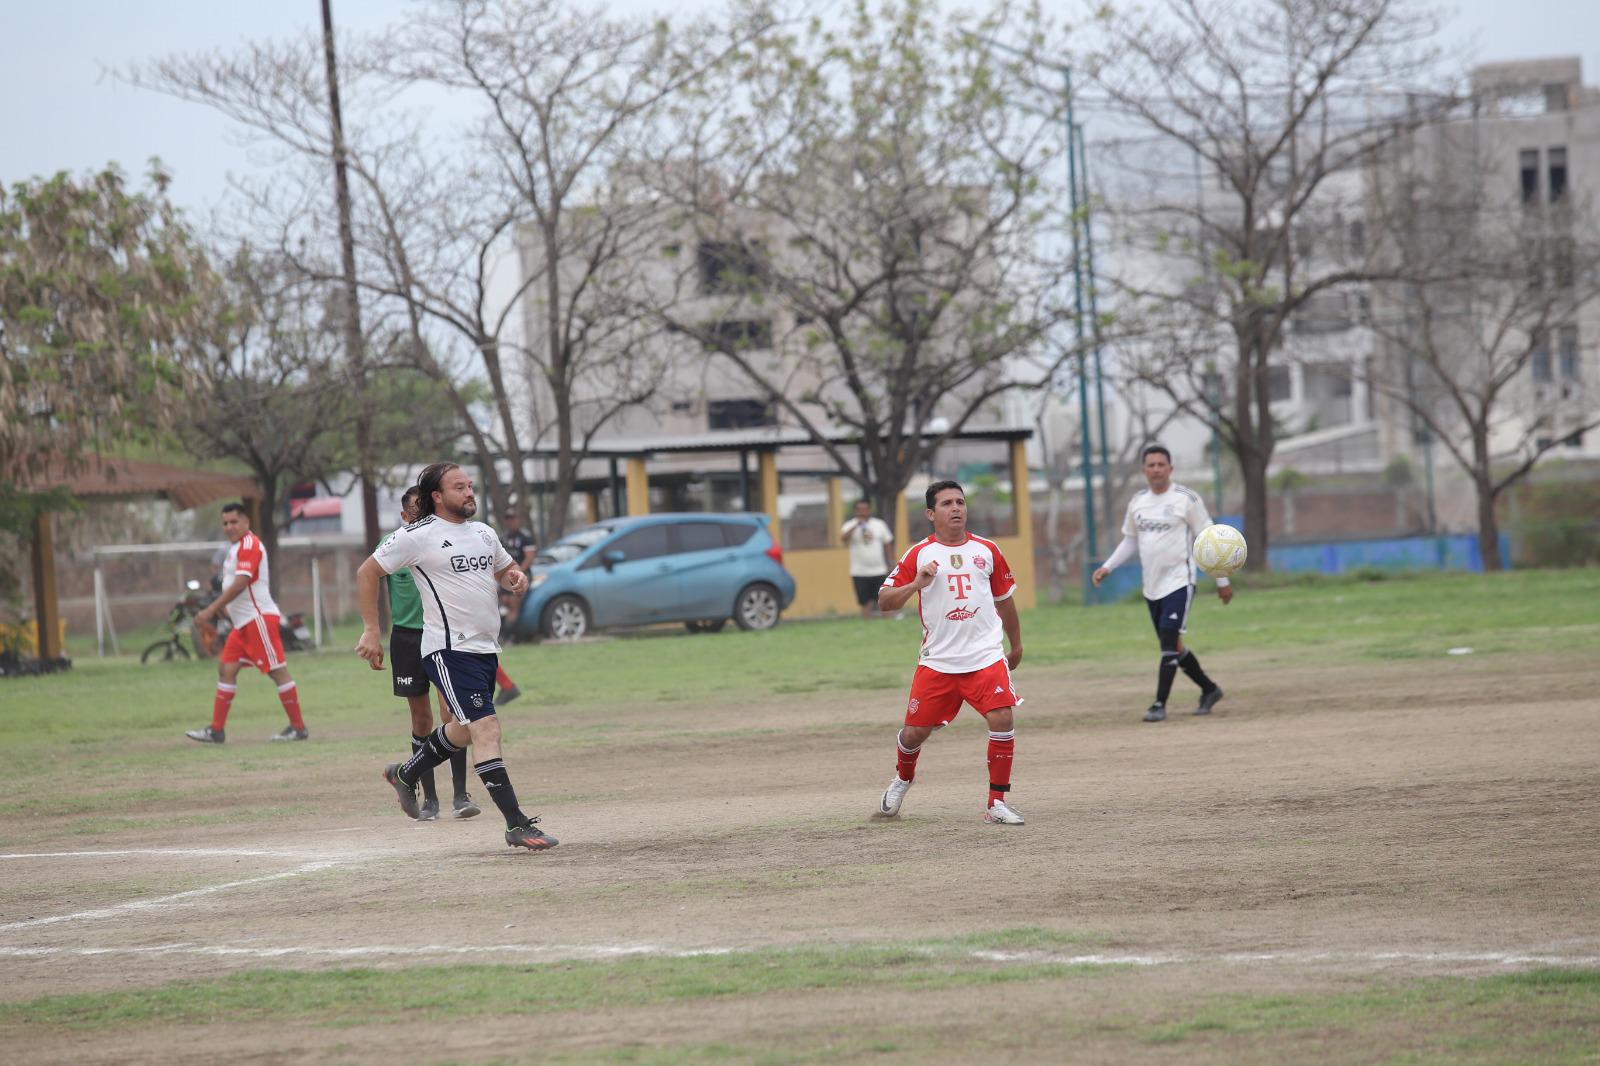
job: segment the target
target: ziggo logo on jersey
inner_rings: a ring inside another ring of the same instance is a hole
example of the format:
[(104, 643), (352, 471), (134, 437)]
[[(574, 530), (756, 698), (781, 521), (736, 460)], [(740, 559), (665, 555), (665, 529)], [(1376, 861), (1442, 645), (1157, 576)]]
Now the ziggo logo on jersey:
[(491, 569), (491, 557), (486, 555), (474, 557), (456, 555), (451, 557), (451, 570), (460, 573), (487, 570)]

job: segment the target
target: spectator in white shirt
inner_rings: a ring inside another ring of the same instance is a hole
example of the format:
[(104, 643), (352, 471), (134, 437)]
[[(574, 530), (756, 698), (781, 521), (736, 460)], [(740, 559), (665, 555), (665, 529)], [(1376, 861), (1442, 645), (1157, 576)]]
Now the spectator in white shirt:
[(841, 538), (849, 549), (849, 570), (858, 604), (863, 618), (871, 618), (878, 614), (878, 592), (894, 563), (892, 554), (893, 534), (886, 522), (872, 515), (870, 503), (864, 499), (856, 503), (854, 516), (841, 528)]

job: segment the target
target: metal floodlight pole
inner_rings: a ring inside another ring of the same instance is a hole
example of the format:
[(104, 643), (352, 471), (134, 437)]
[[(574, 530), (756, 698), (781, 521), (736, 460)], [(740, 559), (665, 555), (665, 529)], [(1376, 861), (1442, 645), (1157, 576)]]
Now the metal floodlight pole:
[(1099, 556), (1098, 550), (1092, 468), (1093, 464), (1088, 393), (1088, 373), (1084, 323), (1083, 259), (1079, 230), (1080, 198), (1078, 184), (1077, 149), (1070, 68), (1064, 66), (1060, 68), (1063, 78), (1063, 90), (1066, 109), (1071, 244), (1073, 261), (1075, 339), (1078, 350), (1078, 385), (1081, 433), (1081, 451), (1084, 503), (1086, 558), (1083, 570), (1084, 602), (1092, 600), (1091, 565)]
[[(1071, 70), (1069, 65), (1042, 63), (1032, 53), (983, 36), (966, 34), (970, 38), (1048, 69), (1055, 69), (1063, 76), (1063, 94), (1066, 111), (1066, 130), (1074, 285), (1075, 333), (1078, 350), (1078, 370), (1082, 463), (1084, 487), (1084, 518), (1087, 561), (1082, 575), (1085, 602), (1092, 602), (1092, 567), (1099, 554), (1098, 549), (1093, 481), (1093, 467), (1088, 390), (1088, 370), (1084, 324), (1083, 257), (1078, 230), (1080, 203), (1078, 187), (1078, 168)], [(1102, 408), (1102, 438), (1105, 433)]]
[[(1093, 348), (1097, 416), (1100, 450), (1100, 474), (1102, 481), (1103, 505), (1103, 518), (1109, 530), (1113, 517), (1112, 481), (1110, 477), (1100, 322), (1098, 315), (1097, 292), (1092, 215), (1092, 198), (1087, 167), (1087, 152), (1082, 124), (1074, 126), (1077, 148), (1076, 154), (1082, 184), (1085, 261), (1088, 277), (1089, 316)], [(1116, 538), (1108, 535), (1108, 542)]]

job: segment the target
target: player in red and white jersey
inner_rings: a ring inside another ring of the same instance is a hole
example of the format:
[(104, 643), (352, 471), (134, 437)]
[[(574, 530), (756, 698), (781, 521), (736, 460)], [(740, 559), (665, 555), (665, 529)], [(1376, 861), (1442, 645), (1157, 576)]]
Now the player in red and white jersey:
[(909, 548), (878, 593), (881, 611), (895, 613), (917, 594), (923, 627), (923, 643), (903, 725), (897, 737), (897, 773), (880, 800), (878, 817), (896, 817), (914, 778), (919, 750), (928, 736), (954, 719), (965, 701), (984, 717), (989, 730), (987, 757), (990, 781), (985, 822), (1021, 826), (1024, 818), (1007, 803), (1014, 752), (1014, 707), (1021, 702), (1010, 676), (1023, 657), (1020, 624), (1013, 597), (1015, 582), (1009, 565), (995, 543), (967, 532), (965, 494), (955, 481), (939, 481), (926, 489), (926, 515), (934, 527), (933, 535)]
[(252, 533), (246, 508), (235, 502), (222, 507), (224, 532), (231, 543), (223, 567), (223, 587), (220, 596), (196, 616), (196, 623), (208, 624), (225, 608), (233, 627), (219, 656), (218, 679), (211, 725), (185, 733), (197, 742), (222, 744), (225, 739), (225, 724), (237, 687), (236, 680), (244, 664), (254, 665), (273, 679), (290, 724), (270, 738), (275, 741), (307, 740), (308, 735), (299, 704), (297, 687), (288, 670), (279, 631), (279, 610), (270, 593), (267, 555), (258, 537)]

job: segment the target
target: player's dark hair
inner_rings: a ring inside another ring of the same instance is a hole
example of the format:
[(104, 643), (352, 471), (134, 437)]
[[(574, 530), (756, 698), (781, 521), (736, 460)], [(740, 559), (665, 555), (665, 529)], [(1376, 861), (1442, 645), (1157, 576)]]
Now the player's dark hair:
[(1141, 451), (1141, 465), (1151, 454), (1159, 454), (1165, 457), (1170, 465), (1172, 460), (1170, 451), (1164, 446), (1157, 444), (1148, 446)]
[(925, 496), (926, 507), (930, 510), (934, 509), (936, 500), (939, 493), (945, 490), (954, 489), (964, 494), (964, 491), (959, 483), (953, 480), (942, 480), (932, 484), (927, 488)]
[(405, 490), (400, 499), (402, 510), (410, 510), (411, 506), (416, 502), (421, 493), (420, 487), (413, 485)]
[(221, 511), (224, 514), (235, 512), (244, 515), (248, 518), (248, 512), (242, 503), (235, 501), (230, 501), (222, 506)]
[(419, 493), (418, 502), (419, 518), (435, 515), (435, 504), (432, 493), (441, 489), (443, 478), (451, 471), (460, 468), (458, 463), (443, 461), (428, 465), (419, 476), (416, 488)]

